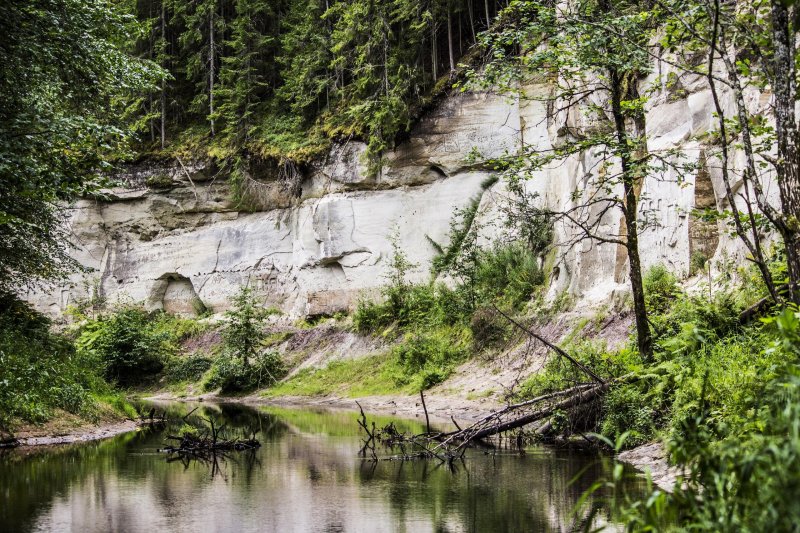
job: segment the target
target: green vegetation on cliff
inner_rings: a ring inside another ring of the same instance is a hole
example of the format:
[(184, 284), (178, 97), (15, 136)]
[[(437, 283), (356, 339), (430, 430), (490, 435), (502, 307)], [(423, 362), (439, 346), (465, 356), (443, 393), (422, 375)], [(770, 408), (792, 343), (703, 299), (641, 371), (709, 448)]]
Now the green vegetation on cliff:
[(136, 118), (141, 140), (140, 150), (162, 155), (230, 157), (239, 164), (251, 157), (303, 164), (323, 153), (331, 139), (359, 138), (367, 142), (373, 159), (402, 135), (430, 102), (443, 92), (463, 56), (477, 40), (477, 33), (488, 28), (505, 2), (491, 0), (478, 7), (470, 0), (350, 0), (342, 1), (318, 0), (140, 0), (126, 4), (138, 22), (139, 32), (128, 44), (134, 53), (153, 61), (170, 73), (159, 86), (140, 96), (128, 110)]

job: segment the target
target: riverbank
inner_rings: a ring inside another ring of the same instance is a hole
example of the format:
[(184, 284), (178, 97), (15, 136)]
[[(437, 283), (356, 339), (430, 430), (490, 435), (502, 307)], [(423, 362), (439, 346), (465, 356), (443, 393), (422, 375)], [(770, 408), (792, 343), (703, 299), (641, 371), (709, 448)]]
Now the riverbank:
[[(406, 419), (424, 420), (425, 414), (420, 397), (407, 395), (371, 396), (358, 398), (289, 396), (267, 397), (256, 395), (226, 397), (211, 393), (189, 397), (179, 397), (163, 392), (152, 396), (144, 396), (143, 400), (156, 403), (179, 402), (238, 403), (254, 406), (270, 406), (294, 408), (316, 408), (328, 410), (356, 410), (361, 406), (367, 415), (386, 415)], [(41, 425), (25, 425), (15, 432), (16, 446), (29, 447), (70, 444), (100, 440), (136, 430), (141, 426), (132, 420), (111, 418), (96, 422), (88, 422), (72, 415), (66, 415)], [(502, 407), (501, 403), (489, 398), (469, 400), (448, 395), (427, 394), (424, 400), (430, 420), (440, 424), (454, 425), (454, 421), (461, 425), (472, 423)], [(620, 461), (635, 467), (643, 473), (648, 474), (655, 485), (667, 491), (673, 487), (679, 470), (669, 465), (662, 447), (657, 443), (650, 443), (621, 453), (616, 457)]]
[(100, 440), (113, 437), (120, 434), (138, 430), (140, 425), (130, 419), (119, 422), (111, 422), (77, 428), (67, 433), (48, 433), (45, 427), (32, 431), (26, 431), (16, 435), (17, 442), (24, 447), (68, 444)]
[(96, 420), (90, 420), (65, 412), (59, 412), (50, 420), (41, 424), (25, 424), (15, 428), (13, 432), (13, 440), (9, 439), (4, 447), (26, 447), (77, 443), (105, 439), (124, 433), (137, 430), (139, 426), (134, 420), (121, 416), (115, 416), (108, 413)]

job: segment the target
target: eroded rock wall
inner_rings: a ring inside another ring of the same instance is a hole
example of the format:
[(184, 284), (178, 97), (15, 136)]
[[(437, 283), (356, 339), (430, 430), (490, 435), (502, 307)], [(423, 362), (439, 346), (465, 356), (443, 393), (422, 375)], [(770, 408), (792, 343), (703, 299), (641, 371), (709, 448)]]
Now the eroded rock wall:
[[(543, 148), (557, 144), (570, 129), (585, 127), (581, 112), (556, 112), (542, 100), (548, 88), (533, 86), (525, 89), (526, 98), (514, 100), (490, 94), (463, 93), (449, 98), (416, 126), (407, 140), (385, 156), (386, 163), (380, 173), (371, 177), (362, 162), (363, 144), (352, 142), (334, 147), (328, 157), (298, 183), (290, 183), (274, 168), (253, 169), (248, 181), (258, 200), (245, 208), (232, 200), (231, 185), (224, 172), (208, 164), (179, 162), (135, 166), (119, 177), (125, 185), (111, 191), (109, 200), (82, 200), (72, 207), (71, 225), (77, 258), (91, 270), (58, 289), (28, 295), (39, 308), (54, 314), (94, 292), (112, 300), (127, 299), (189, 315), (203, 308), (222, 312), (241, 284), (254, 286), (266, 305), (278, 307), (295, 316), (330, 314), (352, 307), (359, 296), (384, 284), (393, 233), (416, 268), (411, 276), (425, 280), (437, 245), (446, 245), (453, 211), (478, 198), (483, 243), (495, 239), (501, 231), (499, 205), (508, 192), (502, 180), (485, 189), (492, 172), (469, 163), (470, 152), (493, 158), (517, 150), (522, 143)], [(741, 247), (716, 223), (701, 222), (691, 215), (694, 208), (726, 208), (717, 160), (711, 157), (702, 137), (713, 125), (711, 98), (702, 78), (674, 75), (672, 84), (664, 84), (666, 65), (656, 64), (649, 78), (642, 80), (642, 94), (651, 94), (645, 119), (649, 151), (663, 154), (676, 147), (697, 170), (681, 174), (670, 168), (647, 177), (643, 185), (640, 218), (647, 223), (640, 240), (644, 267), (661, 262), (683, 277), (690, 275), (691, 256), (742, 258)], [(563, 221), (555, 224), (557, 251), (548, 266), (549, 298), (567, 290), (583, 305), (603, 304), (627, 291), (627, 256), (619, 245), (578, 238), (577, 227)], [(536, 173), (525, 183), (528, 191), (537, 194), (542, 205), (558, 211), (577, 206), (595, 191), (600, 150), (584, 152)], [(603, 213), (599, 233), (616, 237), (623, 228), (619, 211)], [(754, 108), (767, 105), (768, 95), (750, 94)]]

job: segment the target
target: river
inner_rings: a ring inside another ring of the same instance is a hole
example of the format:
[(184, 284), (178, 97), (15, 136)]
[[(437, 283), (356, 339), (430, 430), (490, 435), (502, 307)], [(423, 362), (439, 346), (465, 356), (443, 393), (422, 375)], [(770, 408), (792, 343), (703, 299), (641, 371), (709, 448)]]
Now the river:
[[(173, 422), (166, 429), (134, 432), (103, 441), (74, 445), (10, 450), (0, 454), (0, 532), (57, 531), (92, 532), (380, 532), (508, 532), (570, 531), (578, 529), (592, 506), (596, 509), (595, 523), (620, 529), (609, 517), (608, 492), (600, 489), (577, 514), (573, 511), (582, 493), (595, 481), (609, 477), (614, 464), (607, 456), (535, 446), (523, 450), (470, 451), (453, 471), (432, 461), (365, 461), (357, 456), (360, 440), (355, 412), (244, 406), (235, 404), (202, 404), (191, 418), (212, 417), (232, 433), (254, 431), (263, 446), (255, 452), (236, 453), (216, 469), (204, 463), (172, 461), (158, 449), (166, 444), (166, 436), (180, 431), (181, 418), (192, 406), (171, 403), (167, 409)], [(643, 491), (643, 483), (628, 469), (627, 490)], [(418, 421), (398, 421), (400, 430), (422, 431)], [(390, 419), (375, 416), (378, 426)]]

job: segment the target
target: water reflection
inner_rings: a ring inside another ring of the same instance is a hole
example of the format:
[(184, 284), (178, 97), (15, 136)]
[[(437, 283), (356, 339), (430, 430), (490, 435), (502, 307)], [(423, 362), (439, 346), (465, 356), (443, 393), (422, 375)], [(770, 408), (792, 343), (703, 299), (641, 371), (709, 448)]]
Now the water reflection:
[[(360, 446), (355, 413), (262, 408), (257, 410), (237, 405), (202, 405), (196, 415), (224, 420), (230, 431), (255, 431), (263, 446), (252, 453), (232, 454), (230, 460), (220, 462), (218, 473), (202, 463), (169, 462), (159, 451), (167, 434), (177, 432), (188, 407), (178, 404), (168, 406), (169, 416), (178, 421), (165, 429), (123, 435), (107, 441), (67, 447), (8, 452), (0, 457), (0, 523), (2, 531), (221, 531), (444, 531), (569, 531), (575, 526), (572, 511), (582, 492), (597, 478), (610, 472), (611, 464), (594, 456), (531, 447), (523, 456), (512, 452), (487, 455), (477, 449), (466, 455), (464, 464), (452, 471), (431, 461), (363, 461), (355, 455)], [(419, 432), (423, 428), (411, 420), (398, 430)], [(587, 471), (576, 483), (569, 483), (584, 467)]]

